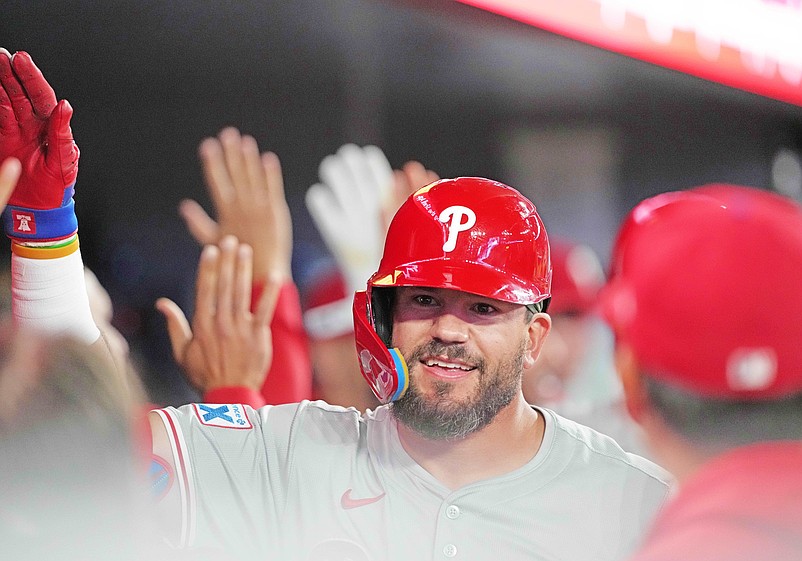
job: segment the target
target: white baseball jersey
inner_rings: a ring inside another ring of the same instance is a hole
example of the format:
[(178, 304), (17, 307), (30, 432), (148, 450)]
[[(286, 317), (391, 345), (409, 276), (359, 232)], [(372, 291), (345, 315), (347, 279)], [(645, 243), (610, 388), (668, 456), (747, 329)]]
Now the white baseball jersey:
[(182, 537), (185, 547), (219, 547), (245, 558), (288, 560), (414, 561), (455, 559), (459, 560), (600, 561), (622, 559), (633, 550), (667, 496), (669, 476), (664, 470), (643, 458), (624, 452), (612, 439), (544, 409), (538, 409), (547, 422), (541, 449), (528, 463), (511, 473), (450, 490), (417, 464), (402, 448), (390, 407), (384, 406), (361, 417), (360, 412), (315, 401), (254, 409), (241, 405), (197, 404), (158, 410), (170, 436), (183, 508)]

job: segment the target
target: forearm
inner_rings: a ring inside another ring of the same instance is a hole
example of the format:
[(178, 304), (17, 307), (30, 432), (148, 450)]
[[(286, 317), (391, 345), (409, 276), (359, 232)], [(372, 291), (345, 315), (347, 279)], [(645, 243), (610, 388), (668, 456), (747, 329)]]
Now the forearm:
[(53, 335), (66, 335), (90, 345), (99, 339), (100, 333), (91, 315), (85, 283), (82, 259), (76, 238), (72, 248), (27, 248), (12, 242), (12, 311), (17, 326)]
[(262, 389), (262, 394), (267, 404), (293, 403), (312, 397), (312, 368), (307, 337), (303, 326), (301, 308), (297, 289), (292, 281), (288, 281), (282, 286), (274, 316), (271, 325), (274, 353), (271, 367)]

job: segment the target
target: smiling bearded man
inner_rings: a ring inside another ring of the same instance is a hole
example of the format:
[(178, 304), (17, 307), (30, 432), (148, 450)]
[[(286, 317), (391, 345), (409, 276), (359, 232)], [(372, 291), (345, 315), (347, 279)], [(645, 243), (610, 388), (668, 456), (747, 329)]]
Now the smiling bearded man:
[[(423, 343), (404, 355), (409, 357), (411, 383), (402, 397), (392, 403), (392, 412), (396, 419), (422, 436), (431, 439), (457, 440), (465, 437), (483, 428), (495, 418), (499, 411), (511, 402), (520, 389), (524, 362), (527, 351), (527, 342), (524, 338), (508, 358), (501, 358), (488, 365), (487, 359), (468, 351), (464, 345), (459, 343), (446, 343), (438, 339), (432, 339), (427, 343)], [(453, 381), (446, 379), (436, 379), (432, 381), (433, 395), (426, 396), (415, 381), (417, 371), (423, 370), (420, 364), (455, 370), (458, 375), (462, 372), (473, 373), (477, 377), (474, 393), (461, 399), (455, 399), (454, 394), (458, 392)], [(402, 295), (412, 289), (398, 288)], [(521, 310), (526, 317), (531, 317), (531, 313)]]

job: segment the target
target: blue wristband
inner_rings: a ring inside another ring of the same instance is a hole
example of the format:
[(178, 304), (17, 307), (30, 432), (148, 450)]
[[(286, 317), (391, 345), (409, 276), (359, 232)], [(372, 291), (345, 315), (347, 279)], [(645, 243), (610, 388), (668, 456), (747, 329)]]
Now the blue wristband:
[(78, 227), (77, 220), (74, 209), (74, 201), (71, 196), (68, 201), (60, 208), (43, 210), (26, 208), (10, 205), (5, 208), (2, 213), (3, 226), (7, 236), (14, 239), (33, 240), (48, 240), (65, 238), (75, 233)]

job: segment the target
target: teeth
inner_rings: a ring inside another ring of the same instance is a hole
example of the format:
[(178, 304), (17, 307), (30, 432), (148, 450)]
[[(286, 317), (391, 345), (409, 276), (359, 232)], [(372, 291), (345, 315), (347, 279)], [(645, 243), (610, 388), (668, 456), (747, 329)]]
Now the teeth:
[(428, 366), (436, 366), (444, 368), (456, 369), (465, 371), (469, 371), (473, 369), (472, 367), (450, 363), (438, 361), (439, 360), (426, 360), (425, 363)]

